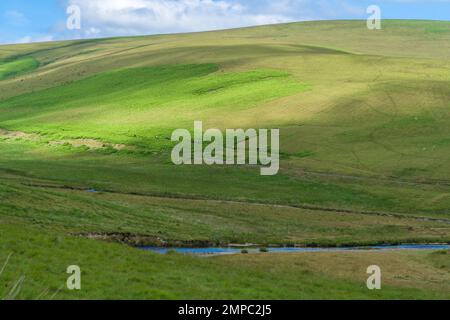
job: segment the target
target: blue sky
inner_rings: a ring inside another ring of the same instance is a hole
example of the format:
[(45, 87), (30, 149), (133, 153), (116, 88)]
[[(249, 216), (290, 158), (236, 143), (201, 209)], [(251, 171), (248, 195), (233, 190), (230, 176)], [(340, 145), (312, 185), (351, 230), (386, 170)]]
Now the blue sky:
[[(450, 0), (294, 0), (37, 0), (0, 0), (0, 43), (17, 43), (112, 36), (183, 32), (210, 30), (263, 24), (310, 20), (339, 19), (367, 19), (366, 8), (371, 4), (377, 5), (381, 8), (382, 18), (450, 20)], [(69, 30), (66, 26), (67, 15), (66, 10), (69, 5), (77, 5), (81, 11), (81, 28), (77, 30)]]

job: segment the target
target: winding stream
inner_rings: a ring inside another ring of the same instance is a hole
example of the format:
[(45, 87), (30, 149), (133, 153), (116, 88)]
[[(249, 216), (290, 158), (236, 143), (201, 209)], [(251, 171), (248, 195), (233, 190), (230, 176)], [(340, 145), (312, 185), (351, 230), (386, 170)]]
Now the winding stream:
[[(295, 247), (271, 248), (265, 248), (263, 252), (272, 253), (288, 253), (311, 252), (338, 252), (343, 251), (347, 252), (349, 251), (353, 252), (360, 251), (358, 252), (369, 251), (380, 251), (399, 250), (403, 251), (410, 250), (450, 250), (450, 244), (418, 244), (412, 245), (393, 245), (377, 246), (355, 247), (341, 247), (329, 248)], [(233, 248), (227, 247), (191, 248), (172, 248), (150, 247), (140, 247), (139, 249), (150, 251), (162, 254), (174, 251), (182, 254), (195, 255), (213, 255), (236, 254), (242, 253), (243, 250), (250, 254), (260, 253), (262, 248)]]

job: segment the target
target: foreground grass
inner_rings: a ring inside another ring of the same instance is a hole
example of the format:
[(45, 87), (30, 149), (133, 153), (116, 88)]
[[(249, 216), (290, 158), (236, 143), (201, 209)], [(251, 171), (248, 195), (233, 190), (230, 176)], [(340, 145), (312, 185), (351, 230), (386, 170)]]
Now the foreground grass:
[[(121, 245), (69, 237), (50, 229), (29, 227), (22, 224), (1, 222), (0, 258), (2, 262), (12, 253), (9, 263), (0, 280), (0, 296), (4, 296), (20, 276), (26, 277), (16, 299), (214, 299), (439, 299), (448, 299), (449, 271), (449, 255), (426, 252), (416, 253), (412, 252), (319, 254), (270, 255), (238, 256), (210, 258), (200, 258), (175, 255), (160, 256)], [(371, 264), (379, 264), (383, 271), (383, 289), (379, 291), (368, 291), (365, 285), (366, 269)], [(68, 276), (65, 271), (68, 265), (80, 265), (82, 272), (82, 291), (68, 291), (64, 285)]]

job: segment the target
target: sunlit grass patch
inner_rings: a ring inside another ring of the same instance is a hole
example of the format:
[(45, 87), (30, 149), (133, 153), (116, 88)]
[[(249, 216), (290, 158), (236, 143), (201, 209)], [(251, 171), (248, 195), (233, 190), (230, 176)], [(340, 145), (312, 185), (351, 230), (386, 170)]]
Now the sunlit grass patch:
[(39, 62), (33, 58), (30, 57), (21, 59), (9, 61), (0, 61), (0, 80), (6, 79), (6, 78), (36, 69), (39, 65)]
[(225, 73), (220, 71), (216, 64), (200, 64), (198, 65), (174, 65), (128, 69), (109, 72), (70, 84), (17, 97), (0, 102), (0, 120), (7, 128), (14, 128), (74, 138), (94, 138), (120, 142), (137, 141), (141, 139), (152, 138), (163, 132), (170, 133), (170, 129), (192, 124), (194, 120), (210, 118), (214, 111), (226, 109), (230, 117), (235, 111), (253, 107), (264, 102), (305, 90), (306, 85), (295, 80), (288, 73), (274, 70), (254, 70), (245, 72)]

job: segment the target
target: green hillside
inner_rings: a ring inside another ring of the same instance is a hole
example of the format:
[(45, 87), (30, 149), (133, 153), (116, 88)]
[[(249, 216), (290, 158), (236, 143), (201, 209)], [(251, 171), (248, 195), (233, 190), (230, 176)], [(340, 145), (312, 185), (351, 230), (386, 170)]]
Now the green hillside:
[(0, 61), (0, 80), (6, 79), (6, 78), (14, 76), (34, 69), (38, 67), (38, 63), (33, 57), (28, 57), (28, 58), (8, 60), (4, 61)]
[[(450, 22), (385, 20), (382, 30), (368, 31), (364, 21), (308, 22), (189, 34), (165, 35), (0, 46), (0, 229), (0, 267), (10, 252), (15, 258), (12, 269), (0, 278), (0, 299), (23, 273), (29, 275), (18, 298), (38, 297), (40, 289), (58, 290), (57, 279), (66, 277), (62, 266), (33, 272), (33, 265), (44, 266), (49, 255), (67, 250), (97, 276), (101, 264), (111, 263), (107, 273), (126, 284), (124, 269), (132, 269), (133, 286), (122, 288), (120, 298), (261, 298), (258, 292), (272, 288), (268, 298), (316, 298), (325, 296), (324, 282), (336, 283), (326, 298), (450, 298), (445, 288), (450, 286), (449, 255), (429, 253), (388, 253), (383, 262), (394, 260), (399, 265), (415, 261), (419, 272), (429, 272), (429, 278), (395, 281), (395, 271), (391, 271), (390, 289), (371, 296), (364, 288), (365, 282), (351, 281), (351, 270), (343, 267), (338, 277), (329, 270), (315, 271), (324, 262), (312, 254), (246, 256), (210, 258), (206, 260), (180, 256), (157, 256), (134, 248), (80, 237), (87, 234), (130, 234), (140, 238), (176, 242), (217, 244), (252, 243), (263, 245), (358, 245), (392, 243), (450, 243)], [(280, 174), (270, 177), (261, 176), (258, 166), (174, 166), (170, 160), (172, 130), (179, 128), (192, 129), (195, 120), (203, 120), (205, 128), (280, 128), (281, 151)], [(189, 296), (179, 291), (183, 266), (193, 280), (208, 272), (217, 283), (216, 289), (206, 285)], [(78, 296), (60, 291), (62, 298), (114, 298), (116, 290), (102, 289), (106, 279), (90, 279), (89, 290)], [(281, 285), (301, 269), (298, 281), (309, 281), (299, 295), (295, 286), (284, 292)], [(376, 254), (366, 253), (363, 258), (347, 254), (344, 261), (370, 265)], [(260, 274), (271, 269), (269, 259), (279, 260), (282, 275), (264, 276)], [(248, 287), (241, 287), (222, 274), (221, 268), (230, 268)], [(147, 274), (160, 267), (167, 273), (162, 281)], [(20, 238), (31, 245), (13, 246), (14, 238)], [(82, 248), (92, 248), (92, 266)], [(155, 281), (152, 290), (147, 292), (142, 283)], [(48, 250), (36, 247), (39, 242), (49, 243)], [(145, 267), (137, 266), (141, 258), (149, 263)], [(330, 256), (330, 261), (343, 261), (340, 257)], [(352, 289), (352, 295), (341, 295)], [(429, 288), (419, 293), (416, 288)]]
[(105, 73), (69, 84), (0, 101), (0, 108), (3, 112), (1, 120), (5, 127), (12, 130), (24, 130), (73, 138), (84, 136), (109, 141), (136, 144), (131, 137), (139, 137), (143, 139), (152, 139), (151, 134), (158, 135), (163, 130), (192, 125), (195, 119), (201, 119), (209, 114), (217, 112), (232, 112), (254, 107), (261, 103), (304, 90), (305, 86), (290, 79), (289, 74), (278, 71), (259, 70), (235, 73), (218, 72), (218, 66), (210, 64), (198, 65), (167, 65), (160, 67), (136, 68)]

